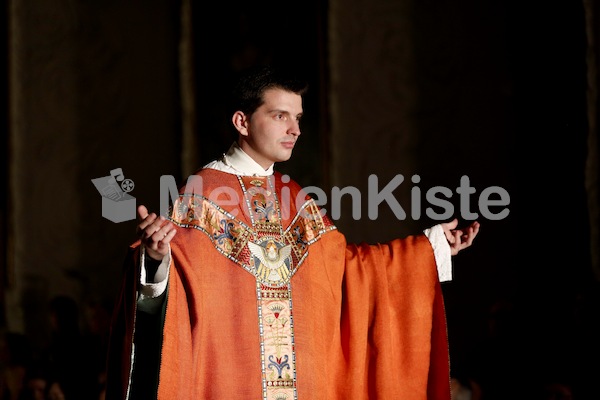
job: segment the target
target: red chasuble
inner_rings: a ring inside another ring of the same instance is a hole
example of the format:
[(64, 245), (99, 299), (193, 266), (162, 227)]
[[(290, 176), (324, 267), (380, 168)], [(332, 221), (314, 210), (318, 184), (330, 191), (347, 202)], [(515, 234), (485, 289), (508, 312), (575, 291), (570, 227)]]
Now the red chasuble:
[[(382, 244), (348, 244), (343, 236), (295, 182), (284, 183), (278, 173), (270, 177), (244, 177), (205, 168), (182, 191), (172, 208), (171, 219), (180, 227), (171, 244), (171, 262), (158, 370), (158, 399), (260, 399), (264, 400), (353, 399), (450, 399), (449, 357), (443, 300), (432, 249), (425, 235), (412, 236)], [(139, 266), (137, 242), (125, 276), (120, 304), (115, 311), (108, 368), (107, 400), (126, 399), (129, 392), (134, 351), (132, 347)]]

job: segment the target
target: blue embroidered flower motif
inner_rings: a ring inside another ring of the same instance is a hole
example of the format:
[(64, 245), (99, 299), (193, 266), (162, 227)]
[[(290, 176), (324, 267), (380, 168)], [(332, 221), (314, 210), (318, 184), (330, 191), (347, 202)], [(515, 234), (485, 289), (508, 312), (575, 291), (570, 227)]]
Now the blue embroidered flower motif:
[(234, 223), (230, 221), (229, 223), (226, 219), (222, 219), (221, 218), (220, 223), (222, 225), (223, 233), (214, 233), (213, 237), (217, 242), (218, 244), (222, 245), (225, 239), (229, 239), (234, 240), (234, 237), (231, 232), (232, 232), (232, 228), (234, 227)]
[(272, 202), (261, 202), (258, 200), (254, 200), (254, 207), (255, 205), (254, 211), (259, 214), (262, 214), (268, 223), (270, 219), (270, 215), (274, 213), (275, 211), (274, 206)]
[(283, 358), (279, 357), (275, 357), (271, 354), (269, 357), (270, 364), (269, 362), (268, 368), (272, 370), (273, 370), (273, 366), (276, 370), (277, 368), (278, 375), (278, 379), (282, 379), (282, 371), (284, 367), (287, 367), (287, 369), (290, 369), (290, 366), (288, 362), (288, 355), (284, 355), (284, 357)]

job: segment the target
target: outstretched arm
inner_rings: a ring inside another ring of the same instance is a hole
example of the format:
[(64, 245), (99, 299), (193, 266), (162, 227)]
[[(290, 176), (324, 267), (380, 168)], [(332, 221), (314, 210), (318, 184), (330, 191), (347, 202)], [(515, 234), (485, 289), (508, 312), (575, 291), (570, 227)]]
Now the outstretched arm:
[(476, 221), (472, 222), (470, 225), (463, 229), (456, 229), (458, 224), (458, 219), (454, 218), (451, 222), (441, 224), (442, 227), (447, 240), (450, 246), (452, 256), (456, 255), (462, 250), (471, 246), (480, 229), (480, 223)]

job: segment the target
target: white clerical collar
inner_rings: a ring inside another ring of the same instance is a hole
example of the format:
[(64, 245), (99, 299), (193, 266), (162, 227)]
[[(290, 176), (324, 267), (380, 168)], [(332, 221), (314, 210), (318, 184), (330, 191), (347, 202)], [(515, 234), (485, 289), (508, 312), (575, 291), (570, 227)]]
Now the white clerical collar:
[(237, 142), (234, 142), (226, 153), (219, 159), (208, 164), (203, 168), (209, 168), (244, 176), (268, 176), (273, 174), (273, 164), (266, 170), (246, 153), (241, 148)]

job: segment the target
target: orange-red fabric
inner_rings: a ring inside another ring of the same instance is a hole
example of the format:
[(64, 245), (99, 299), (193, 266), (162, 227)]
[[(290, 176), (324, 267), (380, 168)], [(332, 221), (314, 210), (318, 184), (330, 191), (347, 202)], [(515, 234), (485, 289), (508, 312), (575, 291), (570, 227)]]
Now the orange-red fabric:
[[(424, 235), (412, 236), (382, 244), (347, 244), (344, 236), (336, 230), (330, 230), (309, 246), (308, 255), (291, 279), (296, 362), (297, 399), (450, 399), (448, 346), (442, 296), (431, 245)], [(217, 251), (210, 237), (201, 230), (181, 227), (171, 244), (172, 259), (164, 328), (158, 399), (261, 399), (263, 395), (256, 277)], [(121, 302), (115, 315), (113, 335), (123, 335), (111, 349), (111, 357), (118, 364), (109, 363), (109, 388), (119, 387), (121, 398), (125, 398), (129, 378), (133, 304), (132, 287), (139, 267), (133, 255)], [(236, 176), (213, 170), (201, 170), (205, 191), (222, 185), (234, 188), (243, 196)], [(292, 213), (283, 221), (284, 229), (297, 213), (292, 202)], [(292, 181), (289, 185), (293, 199), (301, 189)], [(278, 194), (284, 185), (276, 174)], [(245, 204), (222, 207), (229, 212)], [(248, 213), (238, 212), (238, 219), (246, 218)]]

